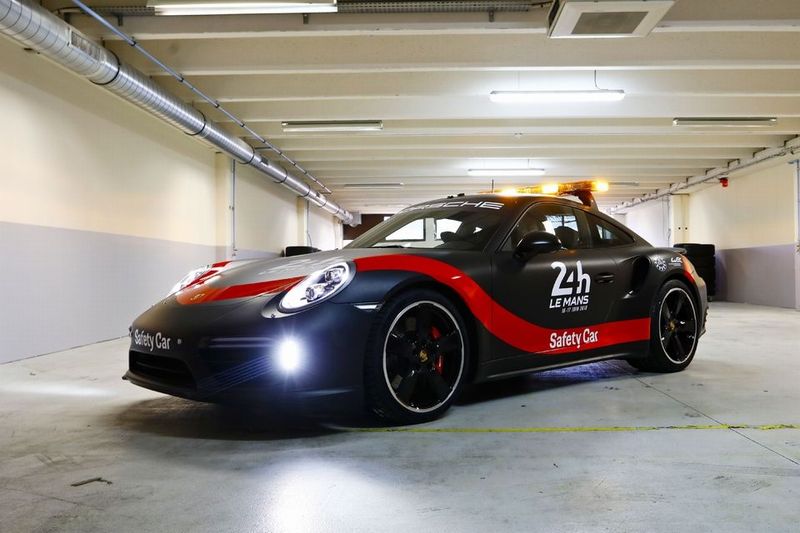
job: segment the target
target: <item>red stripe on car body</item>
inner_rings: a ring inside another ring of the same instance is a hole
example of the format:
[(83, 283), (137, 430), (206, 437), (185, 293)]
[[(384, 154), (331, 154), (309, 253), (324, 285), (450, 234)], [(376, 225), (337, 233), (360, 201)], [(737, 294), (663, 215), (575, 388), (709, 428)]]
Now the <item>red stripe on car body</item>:
[[(390, 255), (360, 258), (355, 260), (358, 272), (389, 270), (409, 271), (426, 275), (450, 287), (460, 295), (472, 313), (492, 334), (508, 344), (525, 352), (547, 354), (560, 354), (593, 349), (626, 343), (650, 340), (650, 317), (603, 323), (565, 329), (550, 329), (529, 322), (511, 312), (495, 301), (472, 279), (462, 271), (444, 262), (420, 256), (404, 255)], [(552, 347), (554, 334), (563, 341), (567, 338), (576, 340), (575, 344), (559, 347)], [(589, 342), (582, 342), (585, 337), (597, 339)]]
[(184, 305), (190, 305), (232, 299), (250, 297), (281, 292), (289, 289), (301, 281), (305, 277), (295, 277), (283, 279), (224, 287), (216, 287), (208, 286), (204, 283), (190, 286), (179, 292), (176, 296), (178, 302)]

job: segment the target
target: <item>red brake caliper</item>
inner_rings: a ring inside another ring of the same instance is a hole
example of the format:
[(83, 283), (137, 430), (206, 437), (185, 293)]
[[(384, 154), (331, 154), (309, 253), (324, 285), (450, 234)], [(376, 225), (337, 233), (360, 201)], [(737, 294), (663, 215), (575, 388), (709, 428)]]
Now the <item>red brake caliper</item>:
[[(439, 354), (436, 358), (434, 362), (434, 370), (441, 376), (443, 372), (443, 355)], [(431, 336), (434, 341), (438, 340), (441, 336), (441, 332), (434, 326), (432, 326), (431, 331)]]

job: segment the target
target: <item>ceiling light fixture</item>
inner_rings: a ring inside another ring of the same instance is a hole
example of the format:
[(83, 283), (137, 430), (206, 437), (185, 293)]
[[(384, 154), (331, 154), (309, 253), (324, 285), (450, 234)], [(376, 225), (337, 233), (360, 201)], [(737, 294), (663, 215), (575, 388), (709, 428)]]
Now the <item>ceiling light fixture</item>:
[(590, 90), (573, 90), (551, 91), (493, 91), (489, 94), (491, 102), (506, 103), (542, 103), (565, 102), (602, 102), (619, 101), (625, 98), (625, 94), (624, 90), (594, 89)]
[(175, 16), (208, 15), (259, 14), (324, 13), (338, 12), (336, 0), (275, 1), (263, 0), (242, 0), (230, 2), (215, 0), (149, 0), (146, 7), (154, 8), (157, 15)]
[(508, 176), (522, 177), (541, 176), (545, 174), (545, 169), (531, 168), (529, 169), (468, 169), (468, 175), (475, 177), (485, 177)]
[(351, 132), (374, 131), (381, 131), (383, 128), (383, 122), (379, 120), (377, 121), (286, 121), (281, 123), (282, 131), (287, 133), (298, 132)]
[(673, 126), (710, 127), (771, 127), (777, 124), (777, 117), (679, 117), (673, 119)]

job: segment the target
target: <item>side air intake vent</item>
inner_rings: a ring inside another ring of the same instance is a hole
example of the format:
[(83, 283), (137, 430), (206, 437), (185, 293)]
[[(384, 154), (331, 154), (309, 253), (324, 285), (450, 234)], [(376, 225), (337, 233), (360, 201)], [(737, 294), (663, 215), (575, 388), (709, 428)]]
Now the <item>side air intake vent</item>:
[(671, 0), (554, 0), (549, 16), (549, 36), (555, 38), (587, 38), (644, 36), (650, 33), (675, 2)]

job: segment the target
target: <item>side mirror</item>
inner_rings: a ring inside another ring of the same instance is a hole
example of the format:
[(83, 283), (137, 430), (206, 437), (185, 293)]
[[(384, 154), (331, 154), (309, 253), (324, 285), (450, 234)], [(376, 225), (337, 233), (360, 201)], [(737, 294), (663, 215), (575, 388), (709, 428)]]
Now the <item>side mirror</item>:
[(289, 257), (308, 254), (317, 252), (321, 251), (317, 248), (306, 246), (287, 246), (284, 251), (283, 254), (284, 257)]
[(533, 231), (524, 235), (518, 244), (513, 255), (521, 260), (525, 260), (534, 255), (544, 253), (550, 253), (559, 250), (562, 246), (560, 240), (553, 234), (543, 231)]

